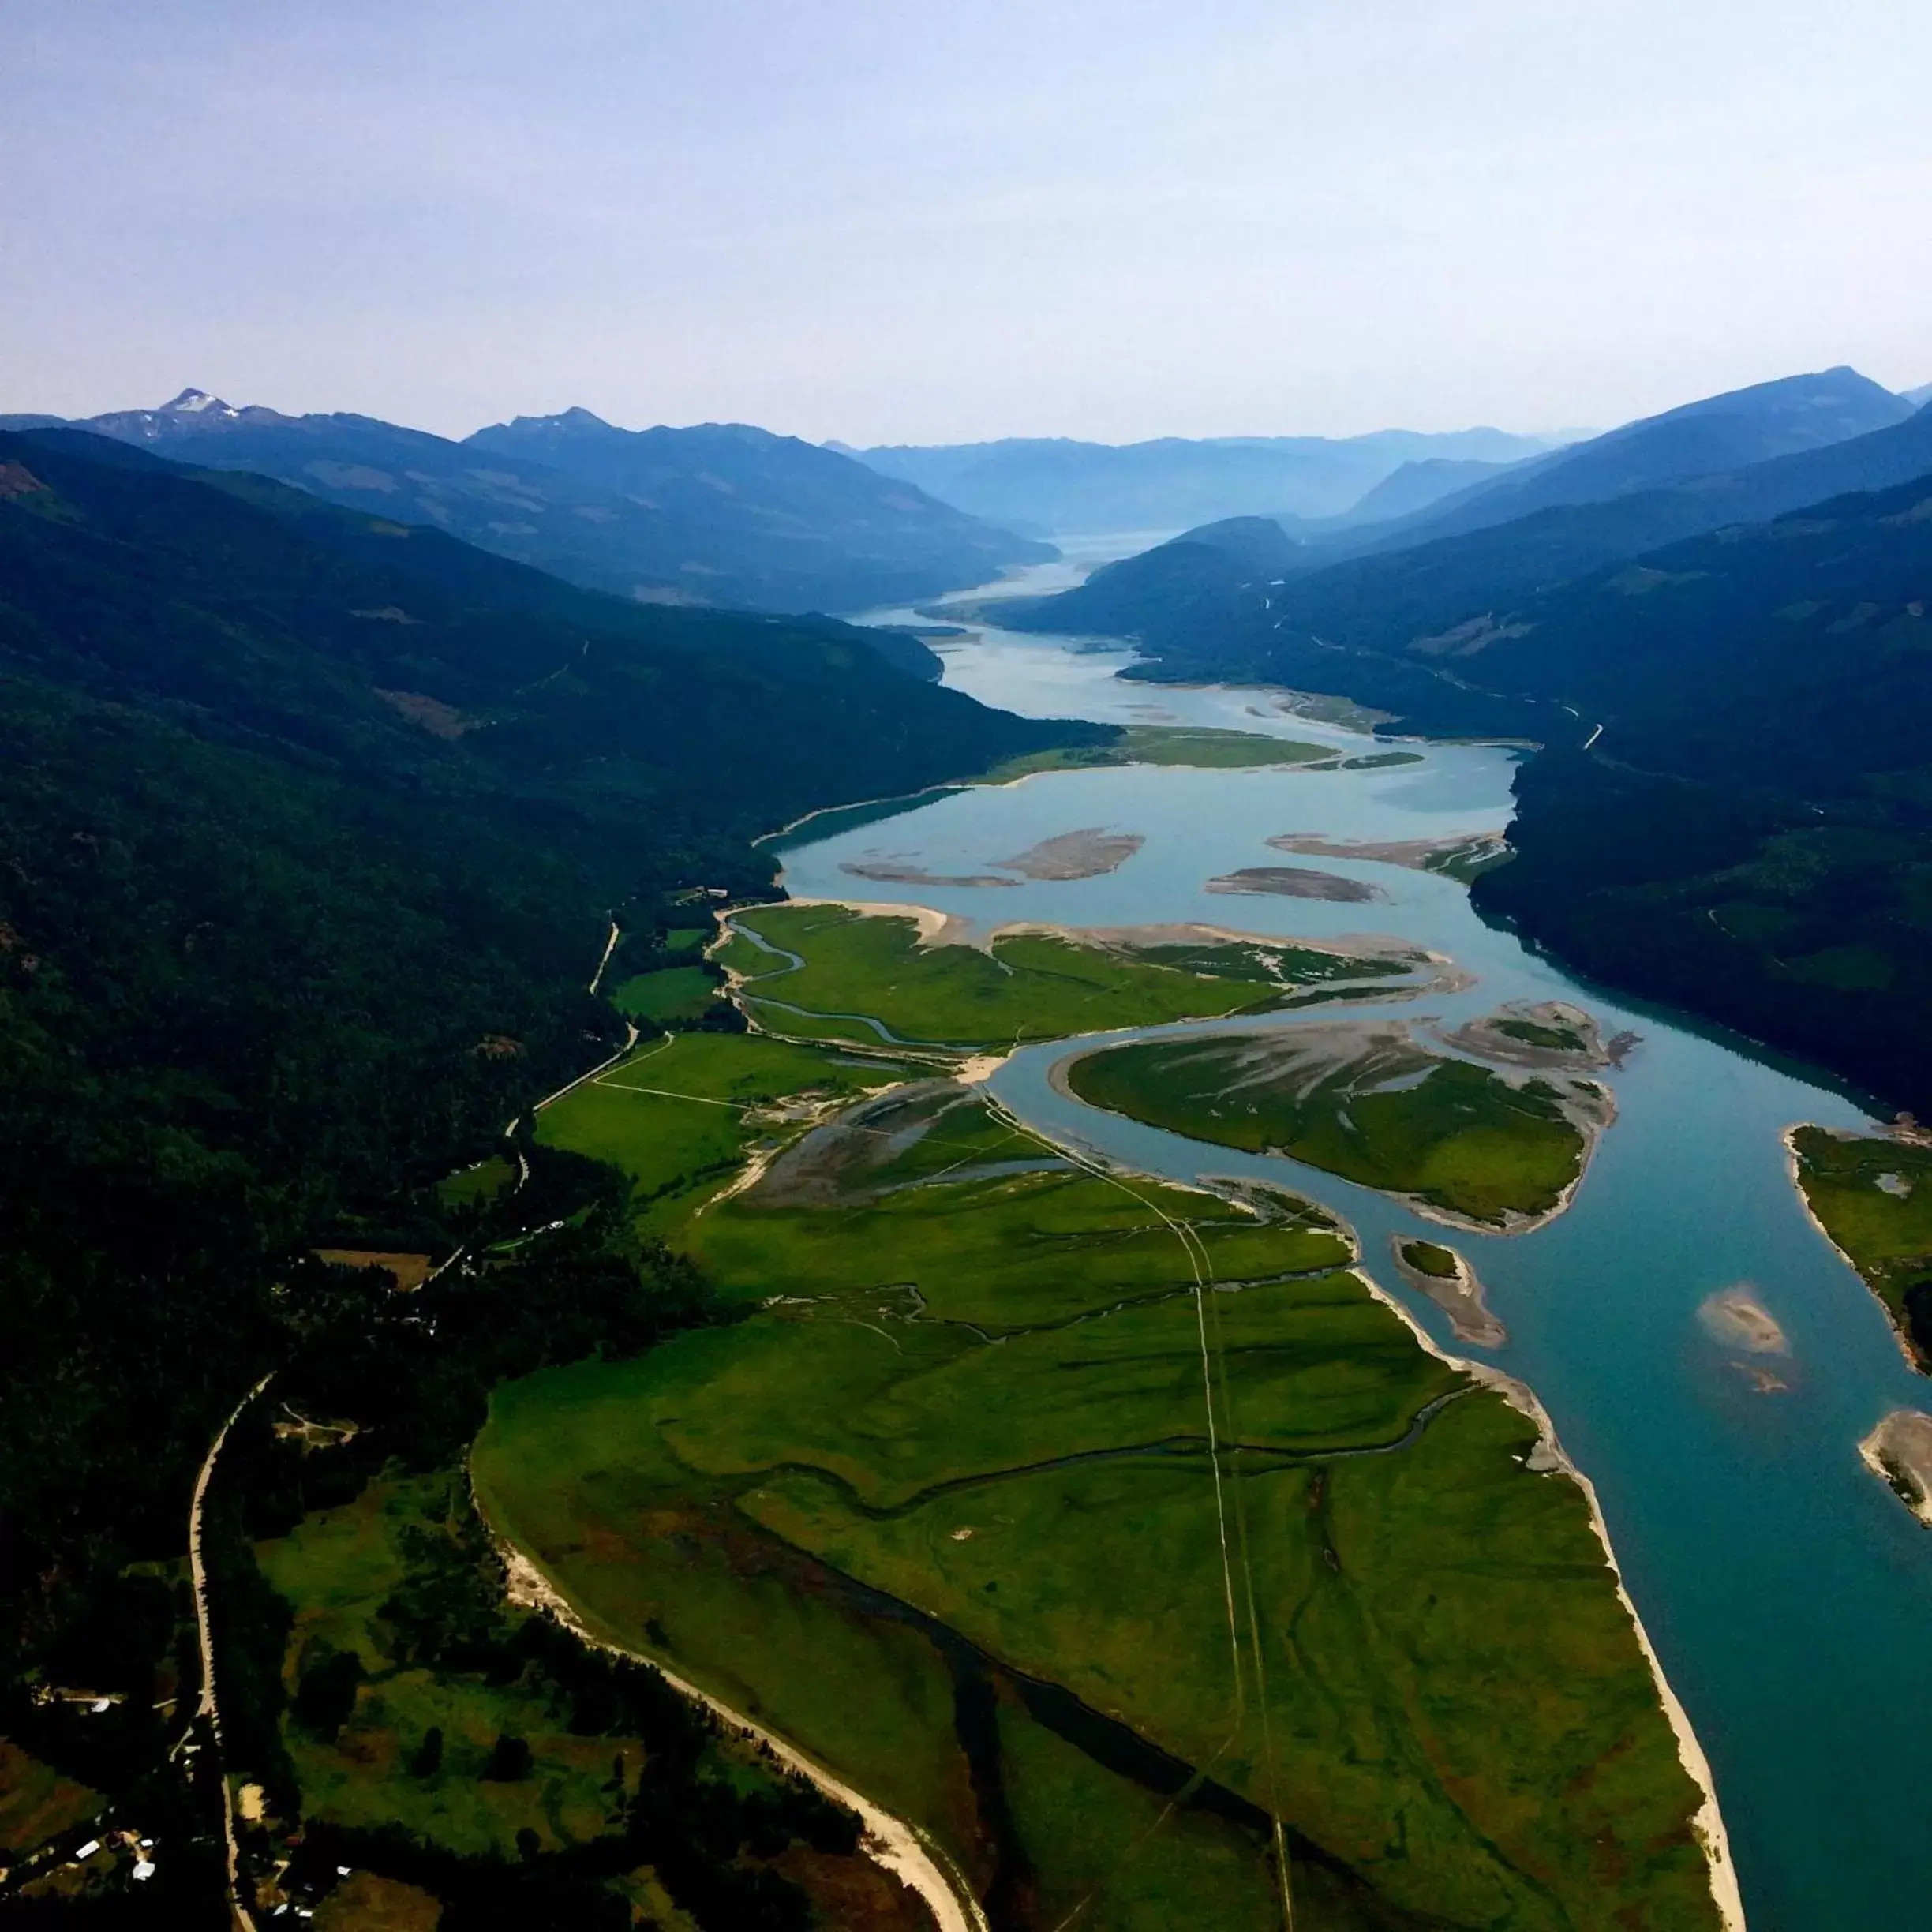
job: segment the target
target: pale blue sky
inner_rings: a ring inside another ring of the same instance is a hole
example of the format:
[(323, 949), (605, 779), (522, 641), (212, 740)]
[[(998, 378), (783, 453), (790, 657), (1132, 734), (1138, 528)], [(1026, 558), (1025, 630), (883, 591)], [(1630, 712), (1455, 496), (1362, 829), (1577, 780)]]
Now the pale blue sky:
[(1717, 389), (1844, 361), (1899, 388), (1932, 380), (1932, 4), (1903, 0), (10, 0), (0, 12), (0, 407), (75, 413), (159, 401), (186, 382), (288, 409), (352, 408), (447, 432), (579, 402), (627, 424), (732, 418), (860, 442), (1060, 433), (1102, 437), (1607, 423)]

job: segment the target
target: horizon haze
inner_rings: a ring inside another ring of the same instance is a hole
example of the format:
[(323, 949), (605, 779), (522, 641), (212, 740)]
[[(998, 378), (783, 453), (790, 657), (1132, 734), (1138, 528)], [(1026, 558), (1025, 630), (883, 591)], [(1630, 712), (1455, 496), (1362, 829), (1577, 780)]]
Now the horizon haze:
[(268, 16), (220, 0), (186, 15), (116, 1), (82, 12), (26, 0), (0, 26), (0, 68), (21, 186), (0, 219), (16, 298), (0, 320), (5, 409), (77, 416), (158, 402), (190, 382), (240, 404), (357, 411), (449, 434), (579, 404), (622, 425), (737, 420), (857, 446), (1058, 435), (1098, 440), (1610, 424), (1752, 382), (1846, 362), (1900, 390), (1932, 374), (1921, 318), (1932, 312), (1931, 177), (1915, 77), (1932, 54), (1932, 16), (1864, 0), (1833, 11), (1720, 0), (1688, 20), (1655, 0), (1579, 12), (1506, 0), (1331, 12), (1226, 0), (1204, 16), (1077, 0), (1043, 19), (1011, 3), (900, 10), (863, 0), (805, 17), (765, 0), (583, 6), (543, 25), (498, 0), (464, 9), (346, 4), (322, 18)]

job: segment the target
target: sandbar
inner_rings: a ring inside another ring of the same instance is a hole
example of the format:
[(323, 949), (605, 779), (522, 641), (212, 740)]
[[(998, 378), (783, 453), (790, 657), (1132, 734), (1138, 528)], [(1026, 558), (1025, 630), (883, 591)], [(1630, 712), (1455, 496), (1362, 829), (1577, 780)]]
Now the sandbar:
[(1932, 1415), (1903, 1407), (1891, 1410), (1859, 1445), (1865, 1464), (1894, 1492), (1923, 1525), (1932, 1528)]
[(907, 860), (884, 859), (873, 861), (841, 863), (841, 871), (852, 876), (874, 881), (948, 888), (1013, 887), (1021, 882), (1016, 878), (992, 874), (943, 875), (933, 874)]
[(1404, 841), (1334, 840), (1319, 833), (1286, 833), (1270, 837), (1265, 841), (1271, 848), (1289, 853), (1382, 862), (1420, 871), (1434, 870), (1436, 863), (1456, 857), (1471, 862), (1488, 859), (1505, 848), (1506, 842), (1501, 833), (1481, 832)]
[(1514, 1002), (1440, 1036), (1446, 1045), (1495, 1063), (1538, 1069), (1602, 1069), (1616, 1063), (1616, 1058), (1604, 1043), (1596, 1020), (1583, 1009), (1561, 1002)]
[(1779, 1322), (1764, 1305), (1750, 1283), (1739, 1282), (1713, 1294), (1700, 1306), (1698, 1317), (1709, 1335), (1721, 1345), (1741, 1349), (1750, 1354), (1789, 1355), (1790, 1343)]
[(1146, 841), (1143, 834), (1111, 833), (1096, 827), (1078, 829), (1050, 837), (1013, 857), (989, 862), (1005, 871), (1019, 872), (1029, 879), (1041, 881), (1070, 881), (1093, 878), (1112, 872), (1140, 851)]
[[(1458, 1341), (1492, 1350), (1505, 1346), (1509, 1339), (1505, 1325), (1488, 1306), (1483, 1286), (1464, 1256), (1440, 1244), (1415, 1241), (1395, 1234), (1390, 1237), (1396, 1268), (1406, 1282), (1443, 1309)], [(1432, 1250), (1427, 1259), (1445, 1256), (1453, 1266), (1447, 1274), (1435, 1272), (1411, 1260), (1412, 1251)]]
[(1388, 895), (1372, 884), (1307, 868), (1281, 867), (1253, 867), (1209, 879), (1204, 890), (1215, 894), (1264, 894), (1338, 902), (1364, 902), (1385, 899)]

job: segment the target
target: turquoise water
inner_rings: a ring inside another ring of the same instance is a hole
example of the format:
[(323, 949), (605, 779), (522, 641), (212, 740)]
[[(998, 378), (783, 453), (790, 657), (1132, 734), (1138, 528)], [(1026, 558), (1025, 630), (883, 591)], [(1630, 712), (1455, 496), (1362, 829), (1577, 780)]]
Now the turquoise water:
[[(1457, 1233), (1510, 1337), (1489, 1358), (1536, 1388), (1569, 1452), (1595, 1481), (1628, 1587), (1712, 1762), (1751, 1923), (1760, 1932), (1892, 1932), (1932, 1925), (1932, 1538), (1863, 1467), (1855, 1444), (1889, 1407), (1932, 1405), (1932, 1387), (1908, 1368), (1876, 1301), (1809, 1222), (1788, 1178), (1780, 1133), (1795, 1121), (1857, 1126), (1870, 1118), (1855, 1097), (1735, 1041), (1586, 987), (1473, 913), (1465, 890), (1440, 878), (1367, 861), (1285, 858), (1264, 843), (1275, 833), (1388, 840), (1496, 829), (1507, 822), (1515, 753), (1496, 747), (1431, 746), (1421, 764), (1380, 772), (1118, 770), (1046, 774), (1008, 788), (960, 791), (786, 852), (786, 883), (796, 895), (925, 904), (987, 926), (1030, 920), (1092, 927), (1190, 921), (1281, 938), (1390, 934), (1451, 957), (1476, 983), (1375, 1010), (1451, 1024), (1512, 999), (1571, 999), (1642, 1041), (1608, 1080), (1619, 1106), (1571, 1209), (1544, 1229), (1513, 1238)], [(1227, 724), (1362, 751), (1361, 738), (1289, 714), (1270, 691), (1136, 686), (1114, 676), (1130, 654), (979, 628), (943, 650), (949, 683), (1028, 714)], [(1050, 1085), (1049, 1070), (1073, 1050), (1063, 1042), (1017, 1054), (994, 1080), (996, 1094), (1029, 1122), (1139, 1168), (1181, 1179), (1245, 1174), (1287, 1182), (1354, 1225), (1370, 1271), (1453, 1352), (1476, 1355), (1389, 1265), (1388, 1237), (1430, 1226), (1385, 1197), (1290, 1161), (1207, 1147), (1089, 1108)], [(1110, 876), (993, 889), (871, 884), (840, 870), (844, 862), (900, 860), (938, 874), (975, 872), (1049, 836), (1086, 826), (1144, 835), (1144, 849)], [(1697, 1320), (1709, 1294), (1748, 1282), (1790, 1337), (1791, 1357), (1768, 1361), (1787, 1386), (1767, 1392)], [(1214, 874), (1271, 862), (1312, 865), (1374, 883), (1383, 900), (1351, 904), (1206, 893)]]

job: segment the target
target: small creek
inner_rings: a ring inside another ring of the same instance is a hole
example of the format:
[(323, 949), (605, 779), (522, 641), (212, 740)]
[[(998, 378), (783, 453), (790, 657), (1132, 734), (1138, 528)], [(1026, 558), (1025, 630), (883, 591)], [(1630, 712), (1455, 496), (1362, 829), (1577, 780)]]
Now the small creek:
[[(1571, 1454), (1596, 1482), (1627, 1583), (1712, 1762), (1750, 1915), (1760, 1932), (1868, 1931), (1932, 1924), (1932, 1539), (1859, 1463), (1855, 1444), (1888, 1407), (1932, 1405), (1932, 1386), (1909, 1370), (1875, 1301), (1810, 1225), (1788, 1178), (1781, 1131), (1798, 1121), (1855, 1127), (1870, 1118), (1857, 1097), (1745, 1043), (1585, 985), (1473, 912), (1465, 889), (1439, 877), (1360, 859), (1294, 860), (1378, 885), (1388, 898), (1372, 905), (1205, 892), (1209, 878), (1279, 859), (1264, 841), (1277, 833), (1390, 841), (1498, 829), (1508, 822), (1515, 752), (1496, 746), (1436, 745), (1417, 764), (1371, 771), (1097, 769), (934, 796), (893, 816), (804, 827), (785, 841), (786, 884), (799, 896), (917, 902), (983, 925), (1034, 920), (1092, 927), (1189, 921), (1286, 939), (1389, 934), (1448, 956), (1477, 982), (1465, 991), (1375, 1002), (1368, 1011), (1459, 1024), (1510, 1000), (1569, 999), (1642, 1041), (1606, 1080), (1619, 1108), (1571, 1209), (1544, 1229), (1511, 1237), (1447, 1233), (1376, 1193), (1290, 1161), (1208, 1147), (1088, 1107), (1049, 1081), (1067, 1042), (1022, 1050), (994, 1077), (997, 1097), (1040, 1131), (1174, 1179), (1241, 1175), (1288, 1184), (1354, 1225), (1369, 1271), (1455, 1354), (1445, 1318), (1398, 1277), (1388, 1253), (1391, 1234), (1444, 1236), (1469, 1256), (1511, 1339), (1489, 1358), (1537, 1390)], [(965, 638), (938, 641), (949, 684), (1024, 714), (1225, 726), (1364, 751), (1361, 736), (1284, 712), (1279, 693), (1227, 687), (1168, 688), (1118, 679), (1132, 653), (974, 625)], [(1113, 874), (987, 889), (871, 886), (841, 866), (888, 860), (955, 875), (1084, 826), (1144, 835), (1146, 845)], [(1715, 1341), (1697, 1319), (1708, 1296), (1748, 1282), (1790, 1338), (1789, 1355), (1747, 1357)], [(1057, 564), (1000, 589), (1058, 588), (1069, 573)], [(1350, 1011), (1339, 1001), (1260, 1024), (1289, 1026)], [(1144, 1031), (1167, 1035), (1230, 1029), (1208, 1022)], [(902, 610), (874, 620), (929, 623)], [(1084, 561), (1119, 552), (1097, 541)]]

